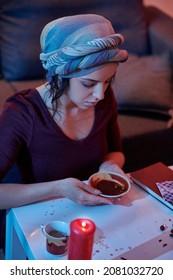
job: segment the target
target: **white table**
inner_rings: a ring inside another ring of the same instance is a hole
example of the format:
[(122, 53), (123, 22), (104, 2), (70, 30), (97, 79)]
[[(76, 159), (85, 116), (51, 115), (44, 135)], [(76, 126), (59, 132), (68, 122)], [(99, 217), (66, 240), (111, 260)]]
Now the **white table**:
[[(40, 225), (53, 220), (62, 220), (70, 223), (74, 218), (83, 217), (91, 219), (96, 223), (96, 230), (94, 242), (92, 259), (107, 259), (105, 260), (114, 259), (173, 259), (173, 237), (170, 236), (170, 231), (173, 227), (173, 212), (167, 207), (134, 184), (128, 194), (117, 200), (114, 205), (90, 206), (81, 206), (65, 198), (50, 200), (34, 204), (20, 207), (9, 210), (7, 214), (6, 243), (6, 259), (35, 259), (39, 260), (44, 259), (67, 259), (67, 256), (60, 257), (52, 255), (46, 251), (45, 244), (45, 238), (41, 232)], [(162, 224), (166, 225), (166, 231), (159, 230)]]

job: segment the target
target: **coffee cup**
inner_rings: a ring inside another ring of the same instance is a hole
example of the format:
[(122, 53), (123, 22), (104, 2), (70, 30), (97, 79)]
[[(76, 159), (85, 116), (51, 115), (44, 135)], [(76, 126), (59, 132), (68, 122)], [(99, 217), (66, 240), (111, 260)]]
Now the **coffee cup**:
[(88, 179), (88, 184), (94, 188), (99, 190), (101, 191), (100, 196), (106, 197), (109, 198), (116, 198), (120, 197), (124, 195), (130, 190), (131, 184), (129, 180), (126, 176), (119, 173), (111, 172), (106, 172), (108, 173), (102, 172), (97, 172), (90, 176), (89, 181)]
[(62, 221), (51, 221), (45, 225), (41, 225), (41, 230), (44, 235), (46, 238), (46, 248), (48, 252), (54, 255), (65, 255), (67, 251), (68, 247), (68, 242), (70, 230), (68, 224)]

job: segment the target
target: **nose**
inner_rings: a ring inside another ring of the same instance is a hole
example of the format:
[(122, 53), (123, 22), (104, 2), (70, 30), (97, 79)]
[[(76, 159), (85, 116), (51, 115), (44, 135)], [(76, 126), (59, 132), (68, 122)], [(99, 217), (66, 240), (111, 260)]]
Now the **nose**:
[(97, 100), (101, 100), (104, 99), (105, 91), (104, 85), (103, 84), (99, 84), (94, 88), (93, 95)]

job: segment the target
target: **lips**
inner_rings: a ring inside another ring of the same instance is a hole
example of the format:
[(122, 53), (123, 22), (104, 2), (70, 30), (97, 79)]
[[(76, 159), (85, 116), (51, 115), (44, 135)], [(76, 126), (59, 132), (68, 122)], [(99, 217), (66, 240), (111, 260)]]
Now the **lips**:
[(97, 102), (86, 102), (86, 105), (89, 106), (96, 106)]

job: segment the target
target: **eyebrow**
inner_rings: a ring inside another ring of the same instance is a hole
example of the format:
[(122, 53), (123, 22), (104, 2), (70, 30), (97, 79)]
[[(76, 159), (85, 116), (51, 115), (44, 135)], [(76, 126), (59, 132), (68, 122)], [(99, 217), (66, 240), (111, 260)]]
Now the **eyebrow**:
[[(89, 81), (94, 82), (101, 82), (99, 81), (94, 79), (86, 78), (81, 78), (81, 80)], [(106, 81), (110, 80), (115, 76), (116, 72), (112, 75), (112, 76), (107, 79)]]

